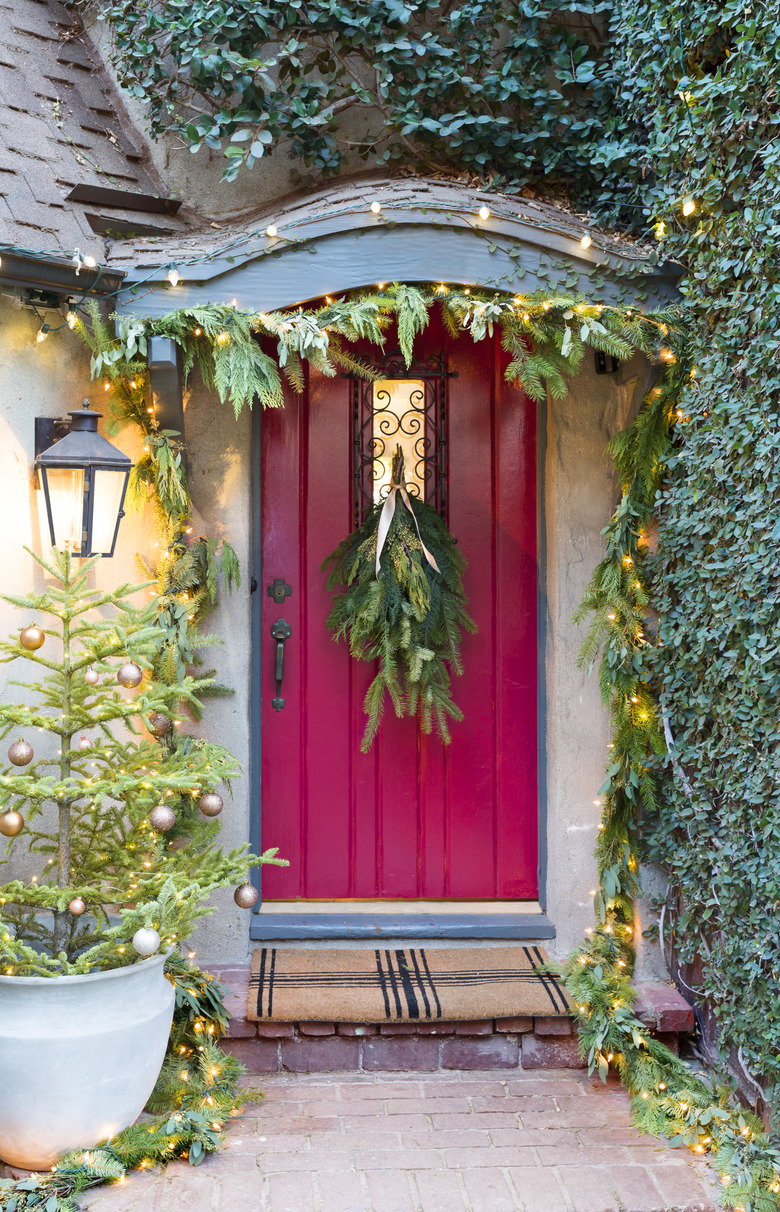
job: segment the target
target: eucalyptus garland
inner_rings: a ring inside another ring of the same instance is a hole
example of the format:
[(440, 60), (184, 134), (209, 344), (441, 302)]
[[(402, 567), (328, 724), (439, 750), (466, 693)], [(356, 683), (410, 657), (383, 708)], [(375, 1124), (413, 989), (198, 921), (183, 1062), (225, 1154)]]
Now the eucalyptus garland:
[(388, 696), (397, 716), (418, 716), (424, 733), (430, 733), (434, 725), (444, 744), (450, 741), (449, 720), (463, 720), (463, 712), (452, 700), (450, 673), (462, 674), (460, 651), (461, 629), (472, 632), (477, 628), (468, 614), (462, 580), (465, 562), (444, 522), (435, 509), (425, 501), (409, 495), (405, 485), (403, 452), (399, 446), (393, 457), (389, 494), (385, 500), (377, 502), (361, 527), (346, 538), (323, 564), (323, 570), (330, 569), (326, 588), (337, 591), (326, 623), (337, 639), (346, 639), (354, 659), (379, 662), (377, 672), (364, 697), (367, 720), (361, 748), (366, 753), (376, 737)]

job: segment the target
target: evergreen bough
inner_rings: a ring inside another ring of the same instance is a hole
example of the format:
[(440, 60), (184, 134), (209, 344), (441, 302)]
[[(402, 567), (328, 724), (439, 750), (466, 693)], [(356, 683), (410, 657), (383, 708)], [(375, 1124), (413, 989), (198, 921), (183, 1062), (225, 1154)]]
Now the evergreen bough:
[[(337, 591), (327, 622), (336, 639), (347, 639), (353, 658), (380, 663), (363, 701), (367, 719), (361, 750), (367, 753), (376, 737), (388, 695), (398, 716), (418, 716), (424, 733), (431, 733), (434, 725), (443, 742), (450, 743), (449, 720), (463, 720), (463, 713), (451, 697), (451, 672), (462, 674), (460, 651), (461, 629), (474, 633), (477, 628), (467, 612), (462, 577), (466, 564), (443, 520), (431, 505), (407, 495), (413, 515), (398, 492), (395, 511), (381, 555), (380, 571), (376, 572), (378, 529), (384, 501), (377, 502), (361, 527), (344, 540), (321, 567), (330, 570), (327, 582), (328, 591)], [(392, 483), (403, 484), (403, 456), (399, 448), (393, 459)], [(423, 543), (432, 555), (440, 571), (433, 569), (423, 551)]]

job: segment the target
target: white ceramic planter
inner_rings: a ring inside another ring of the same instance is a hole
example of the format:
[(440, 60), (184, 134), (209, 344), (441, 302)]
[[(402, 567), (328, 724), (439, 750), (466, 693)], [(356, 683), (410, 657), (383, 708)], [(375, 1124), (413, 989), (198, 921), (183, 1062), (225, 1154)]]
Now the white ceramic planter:
[(42, 977), (0, 977), (0, 1158), (8, 1163), (35, 1170), (51, 1167), (58, 1154), (73, 1148), (88, 1148), (128, 1127), (142, 1111), (158, 1077), (170, 1033), (175, 995), (163, 972), (163, 953), (129, 967), (82, 976)]

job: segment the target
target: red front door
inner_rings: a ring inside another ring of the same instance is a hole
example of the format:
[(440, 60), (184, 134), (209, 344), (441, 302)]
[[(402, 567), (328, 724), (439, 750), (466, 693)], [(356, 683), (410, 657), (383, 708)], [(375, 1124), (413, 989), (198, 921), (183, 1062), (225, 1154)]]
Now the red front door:
[[(476, 344), (468, 336), (454, 339), (433, 321), (414, 350), (420, 359), (443, 354), (446, 369), (444, 465), (447, 521), (468, 563), (464, 584), (478, 634), (463, 637), (464, 676), (453, 678), (453, 693), (466, 718), (452, 725), (452, 744), (421, 734), (414, 719), (396, 719), (389, 704), (378, 738), (368, 756), (359, 752), (364, 723), (362, 700), (372, 672), (333, 640), (325, 625), (330, 603), (320, 565), (354, 525), (356, 484), (353, 382), (309, 371), (304, 394), (288, 393), (284, 409), (264, 413), (262, 457), (263, 598), (262, 725), (262, 838), (291, 861), (288, 869), (264, 868), (263, 899), (534, 899), (537, 895), (537, 570), (535, 405), (502, 377), (507, 360), (497, 335)], [(276, 645), (269, 632), (280, 617), (292, 628), (284, 649), (283, 710), (273, 710)], [(278, 577), (293, 588), (281, 606), (265, 590)]]

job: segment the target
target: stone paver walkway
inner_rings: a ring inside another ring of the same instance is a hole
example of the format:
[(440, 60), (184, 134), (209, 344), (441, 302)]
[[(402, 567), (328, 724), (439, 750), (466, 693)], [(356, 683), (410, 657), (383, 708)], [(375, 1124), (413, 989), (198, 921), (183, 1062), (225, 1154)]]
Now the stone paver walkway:
[(179, 1161), (158, 1174), (135, 1174), (119, 1187), (99, 1189), (89, 1197), (92, 1212), (706, 1212), (717, 1207), (711, 1171), (687, 1152), (630, 1129), (627, 1097), (618, 1085), (588, 1078), (580, 1071), (511, 1071), (493, 1073), (278, 1075), (242, 1079), (262, 1086), (267, 1096), (231, 1124), (225, 1149), (195, 1169)]

